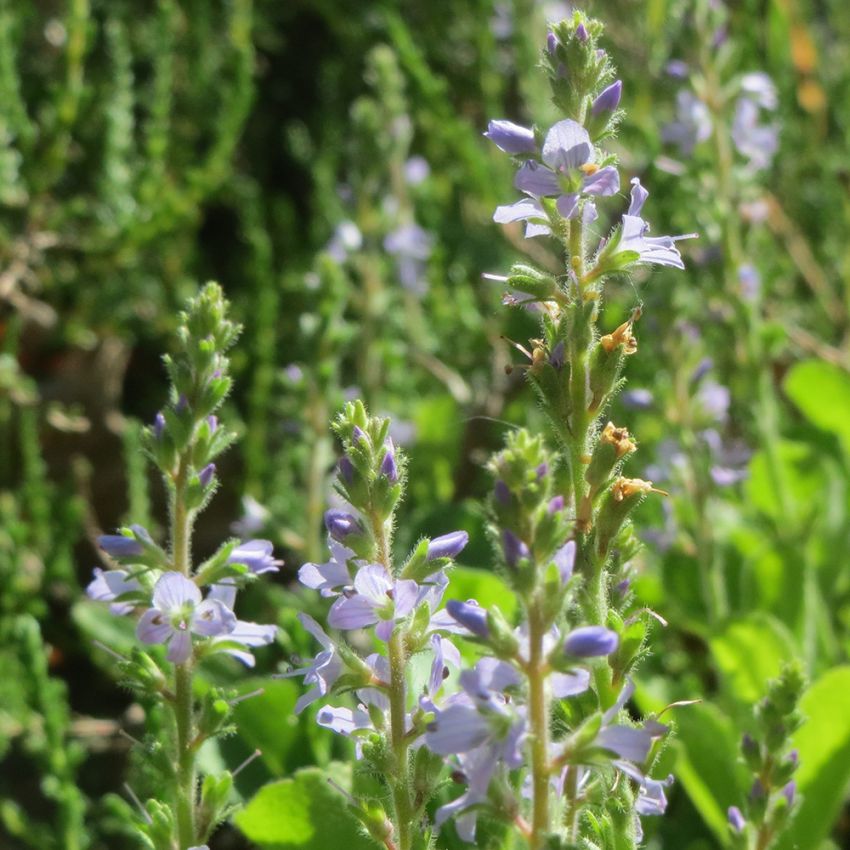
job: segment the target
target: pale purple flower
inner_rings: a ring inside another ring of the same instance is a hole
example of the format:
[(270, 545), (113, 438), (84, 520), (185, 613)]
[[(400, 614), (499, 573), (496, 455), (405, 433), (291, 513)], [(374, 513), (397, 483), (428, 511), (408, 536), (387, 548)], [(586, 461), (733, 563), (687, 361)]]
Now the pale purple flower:
[(431, 254), (434, 241), (433, 236), (415, 223), (408, 223), (398, 228), (386, 236), (384, 243), (384, 249), (395, 257), (400, 282), (405, 289), (417, 295), (423, 295), (427, 290), (427, 283), (424, 277), (427, 261)]
[(430, 541), (427, 549), (426, 560), (431, 561), (443, 558), (447, 558), (451, 559), (456, 558), (468, 543), (469, 537), (467, 532), (462, 530), (453, 532), (437, 537)]
[[(255, 666), (255, 660), (249, 649), (267, 645), (273, 642), (277, 634), (277, 626), (269, 624), (259, 624), (237, 619), (231, 631), (212, 639), (211, 644), (227, 644), (219, 651), (230, 655), (249, 667)], [(232, 579), (224, 579), (222, 582), (212, 585), (207, 595), (207, 600), (221, 602), (230, 612), (234, 611), (237, 588)]]
[(430, 168), (426, 159), (418, 154), (409, 158), (404, 165), (404, 174), (406, 182), (411, 186), (415, 186), (420, 184), (426, 180), (430, 174)]
[(209, 599), (202, 601), (201, 592), (195, 583), (178, 572), (171, 571), (163, 574), (158, 580), (153, 590), (152, 607), (143, 613), (137, 625), (137, 637), (146, 644), (168, 643), (168, 659), (175, 663), (184, 663), (190, 657), (192, 650), (192, 633), (204, 637), (213, 637), (231, 633), (236, 625), (236, 618), (232, 611), (218, 599)]
[(712, 124), (710, 112), (706, 104), (691, 91), (684, 89), (677, 94), (676, 120), (664, 126), (662, 130), (662, 140), (669, 143), (676, 144), (679, 148), (681, 156), (689, 158), (697, 144), (707, 140), (710, 136), (712, 131)]
[(242, 517), (231, 525), (232, 532), (241, 538), (246, 538), (261, 530), (268, 524), (270, 517), (270, 511), (249, 494), (242, 498)]
[(624, 406), (630, 409), (643, 410), (651, 409), (653, 405), (653, 397), (650, 390), (642, 388), (634, 388), (636, 389), (627, 390), (623, 392), (620, 398)]
[(135, 607), (132, 602), (114, 602), (120, 596), (138, 591), (142, 588), (137, 580), (129, 577), (130, 573), (124, 570), (109, 570), (105, 571), (99, 568), (94, 568), (93, 573), (94, 577), (87, 587), (86, 592), (90, 599), (101, 602), (112, 602), (110, 606), (110, 613), (119, 616), (130, 613)]
[(536, 143), (533, 130), (518, 125), (506, 120), (491, 120), (488, 125), (488, 130), (483, 135), (490, 139), (500, 150), (513, 155), (536, 153)]
[(227, 563), (236, 564), (241, 564), (247, 567), (252, 574), (257, 575), (278, 571), (283, 562), (273, 558), (273, 544), (269, 540), (255, 539), (244, 542), (232, 550)]
[(307, 587), (320, 591), (321, 595), (326, 597), (337, 596), (340, 588), (351, 586), (353, 582), (347, 562), (355, 556), (353, 552), (331, 538), (329, 544), (332, 558), (325, 564), (306, 563), (301, 566), (298, 573), (299, 581)]
[(578, 668), (573, 671), (568, 673), (552, 673), (550, 676), (550, 683), (553, 696), (557, 698), (562, 699), (574, 696), (583, 693), (588, 690), (590, 683), (590, 671), (580, 668)]
[(363, 733), (375, 731), (369, 713), (362, 704), (354, 709), (345, 707), (323, 706), (317, 713), (317, 724), (342, 735), (353, 739), (356, 747), (356, 753), (358, 760), (362, 755), (362, 745)]
[(779, 140), (777, 124), (760, 124), (760, 108), (758, 102), (747, 97), (741, 97), (736, 104), (731, 133), (733, 141), (739, 153), (748, 160), (748, 166), (752, 172), (767, 169), (778, 149)]
[(311, 685), (310, 689), (297, 700), (294, 710), (297, 715), (306, 707), (320, 698), (328, 695), (331, 689), (343, 671), (344, 666), (335, 644), (312, 617), (302, 612), (297, 615), (302, 625), (322, 646), (322, 651), (305, 667), (295, 669), (278, 675), (282, 678), (303, 676), (304, 685)]
[(649, 193), (641, 185), (638, 178), (632, 178), (631, 200), (628, 212), (622, 218), (622, 230), (616, 253), (627, 251), (638, 253), (637, 263), (654, 264), (684, 269), (684, 264), (675, 243), (683, 239), (694, 238), (697, 234), (690, 234), (675, 236), (649, 237), (649, 224), (639, 215)]
[(325, 250), (336, 262), (342, 263), (348, 258), (349, 254), (360, 250), (363, 243), (363, 236), (355, 223), (349, 220), (345, 220), (338, 224)]
[(332, 627), (347, 630), (362, 628), (377, 624), (376, 633), (381, 640), (388, 640), (396, 622), (410, 614), (419, 600), (420, 586), (413, 580), (393, 579), (382, 565), (370, 564), (359, 569), (354, 579), (352, 592), (346, 592), (335, 601), (329, 612), (328, 622)]
[(741, 93), (751, 99), (764, 109), (772, 111), (776, 109), (778, 104), (777, 90), (771, 78), (765, 72), (751, 72), (742, 76), (740, 80)]
[[(574, 568), (576, 553), (576, 545), (574, 540), (570, 540), (555, 552), (553, 559), (559, 574), (561, 582), (564, 586), (569, 581), (572, 576)], [(563, 497), (556, 497), (552, 501), (560, 498), (560, 507), (563, 507)], [(551, 502), (550, 504), (550, 513), (551, 511)]]
[(528, 546), (511, 531), (507, 529), (503, 529), (501, 537), (501, 541), (504, 558), (508, 566), (514, 568), (522, 559), (530, 558), (530, 552)]

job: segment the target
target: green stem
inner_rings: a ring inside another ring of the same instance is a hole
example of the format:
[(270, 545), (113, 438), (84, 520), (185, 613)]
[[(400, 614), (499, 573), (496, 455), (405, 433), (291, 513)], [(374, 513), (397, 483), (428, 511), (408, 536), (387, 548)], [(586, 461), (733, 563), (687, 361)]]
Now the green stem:
[(549, 784), (550, 770), (548, 755), (549, 733), (549, 702), (547, 684), (547, 671), (543, 645), (546, 629), (539, 603), (535, 600), (529, 607), (528, 615), (529, 627), (529, 660), (527, 669), (529, 702), (529, 720), (531, 736), (532, 793), (533, 799), (532, 831), (529, 843), (531, 850), (539, 850), (550, 830)]
[(570, 764), (567, 768), (567, 773), (564, 788), (565, 805), (564, 822), (567, 843), (575, 844), (578, 837), (578, 815), (579, 811), (578, 800), (578, 771), (577, 766)]
[[(192, 744), (194, 737), (193, 669), (191, 659), (185, 663), (175, 665), (175, 697), (173, 707), (176, 738), (176, 769), (177, 773), (176, 804), (177, 837), (179, 850), (186, 850), (196, 844), (195, 833), (196, 780), (195, 753)], [(187, 577), (191, 576), (190, 546), (192, 526), (192, 515), (186, 505), (186, 487), (188, 471), (188, 460), (183, 457), (174, 478), (171, 537), (173, 565), (176, 571)]]
[(390, 709), (391, 743), (396, 765), (396, 775), (393, 779), (392, 786), (398, 850), (411, 850), (412, 807), (413, 809), (410, 782), (410, 770), (408, 754), (408, 741), (405, 728), (406, 706), (406, 655), (401, 634), (396, 630), (389, 640), (390, 680)]

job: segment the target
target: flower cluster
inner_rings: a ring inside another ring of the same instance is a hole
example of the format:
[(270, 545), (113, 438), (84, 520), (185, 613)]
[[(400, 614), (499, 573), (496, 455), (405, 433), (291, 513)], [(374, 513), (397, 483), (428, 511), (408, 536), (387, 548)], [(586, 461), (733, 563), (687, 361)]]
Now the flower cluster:
[(234, 773), (207, 774), (199, 785), (196, 767), (197, 750), (203, 742), (230, 729), (233, 693), (210, 687), (198, 706), (193, 689), (193, 667), (209, 655), (225, 653), (253, 667), (253, 649), (273, 643), (278, 627), (239, 620), (234, 612), (237, 590), (262, 575), (278, 571), (281, 562), (274, 558), (272, 544), (266, 540), (226, 541), (208, 560), (193, 568), (190, 543), (195, 519), (217, 489), (215, 458), (233, 441), (233, 435), (215, 416), (230, 388), (227, 353), (240, 329), (226, 317), (227, 306), (219, 286), (209, 283), (181, 317), (177, 353), (164, 359), (172, 384), (170, 403), (156, 416), (146, 435), (149, 454), (161, 472), (168, 492), (171, 523), (168, 546), (162, 549), (145, 528), (136, 524), (99, 538), (99, 547), (116, 565), (108, 570), (96, 569), (86, 592), (92, 600), (108, 603), (115, 616), (138, 615), (136, 635), (143, 646), (165, 645), (165, 665), (161, 655), (136, 647), (129, 658), (118, 657), (121, 675), (132, 688), (172, 712), (174, 733), (151, 768), (159, 772), (165, 800), (151, 799), (141, 809), (139, 827), (152, 849), (168, 850), (175, 847), (208, 850), (205, 842), (232, 808), (230, 799)]
[[(414, 840), (412, 829), (435, 790), (440, 760), (421, 746), (428, 727), (429, 709), (442, 695), (450, 669), (458, 669), (461, 655), (448, 636), (463, 630), (441, 606), (448, 581), (446, 570), (469, 542), (466, 531), (456, 531), (431, 539), (422, 539), (404, 561), (396, 565), (391, 552), (395, 508), (404, 492), (406, 461), (389, 436), (389, 420), (369, 417), (361, 402), (348, 404), (334, 426), (346, 450), (339, 462), (336, 488), (346, 505), (328, 510), (325, 516), (330, 558), (325, 564), (305, 563), (299, 570), (299, 582), (332, 601), (326, 622), (336, 632), (361, 632), (356, 644), (364, 645), (363, 629), (372, 636), (364, 642), (373, 652), (357, 652), (355, 643), (328, 634), (316, 620), (303, 612), (298, 618), (321, 646), (314, 659), (282, 675), (302, 677), (309, 689), (295, 705), (298, 713), (311, 704), (354, 691), (355, 707), (322, 702), (317, 711), (317, 723), (355, 741), (357, 755), (386, 780), (394, 804), (377, 819), (365, 801), (355, 809), (368, 830), (382, 842), (408, 850)], [(410, 665), (418, 655), (427, 659), (426, 665)]]

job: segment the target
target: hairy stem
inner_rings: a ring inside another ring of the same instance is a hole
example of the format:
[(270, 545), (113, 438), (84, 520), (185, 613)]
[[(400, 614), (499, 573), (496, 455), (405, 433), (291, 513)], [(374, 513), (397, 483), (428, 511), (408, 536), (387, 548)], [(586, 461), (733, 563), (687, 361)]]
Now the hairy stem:
[(406, 678), (405, 673), (406, 655), (400, 633), (395, 630), (389, 642), (389, 655), (391, 676), (389, 697), (390, 703), (391, 742), (396, 764), (396, 775), (392, 780), (398, 850), (410, 850), (411, 844), (412, 814), (412, 801), (408, 752), (408, 743), (405, 727), (406, 705)]
[[(192, 744), (194, 737), (193, 671), (191, 659), (185, 663), (175, 665), (175, 698), (172, 704), (176, 737), (176, 771), (177, 775), (176, 804), (177, 833), (179, 850), (186, 850), (195, 844), (195, 815), (196, 781), (195, 754)], [(173, 482), (171, 513), (172, 522), (171, 537), (173, 565), (175, 570), (187, 577), (191, 576), (190, 546), (192, 526), (192, 515), (186, 505), (186, 490), (188, 463), (185, 457), (181, 461)]]
[(543, 644), (545, 633), (545, 624), (540, 605), (535, 599), (529, 607), (529, 659), (527, 671), (529, 699), (529, 719), (531, 738), (532, 784), (533, 804), (532, 830), (529, 842), (530, 850), (539, 850), (550, 830), (549, 784), (550, 772), (548, 755), (549, 733), (549, 701), (547, 685), (547, 672)]

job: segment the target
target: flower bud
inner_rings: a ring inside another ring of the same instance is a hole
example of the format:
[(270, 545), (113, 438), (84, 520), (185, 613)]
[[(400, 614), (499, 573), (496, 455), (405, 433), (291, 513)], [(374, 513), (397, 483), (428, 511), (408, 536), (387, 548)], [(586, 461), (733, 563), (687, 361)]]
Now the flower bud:
[(216, 470), (216, 466), (214, 463), (210, 463), (201, 470), (198, 475), (198, 479), (203, 489), (206, 489), (211, 483), (215, 475)]
[(463, 531), (457, 531), (441, 536), (434, 539), (429, 543), (426, 556), (428, 561), (432, 561), (441, 558), (456, 558), (459, 553), (464, 549), (468, 542), (469, 536), (467, 532)]
[(509, 506), (511, 502), (511, 493), (506, 483), (502, 479), (497, 479), (494, 486), (494, 496), (496, 501), (501, 505), (505, 507)]
[(583, 23), (580, 23), (575, 31), (575, 36), (580, 42), (585, 43), (588, 41), (589, 35)]
[(521, 560), (529, 557), (530, 553), (528, 546), (513, 533), (510, 530), (506, 529), (502, 532), (501, 539), (503, 554), (507, 565), (512, 568), (516, 567)]
[(342, 510), (336, 509), (332, 509), (325, 512), (324, 520), (326, 528), (331, 537), (338, 542), (344, 543), (347, 537), (356, 534), (362, 534), (364, 530), (359, 520), (354, 516)]
[(487, 132), (483, 135), (493, 141), (500, 150), (513, 155), (525, 153), (535, 153), (537, 148), (532, 129), (522, 127), (506, 120), (494, 120), (489, 122)]
[(619, 642), (619, 637), (616, 632), (601, 626), (586, 626), (575, 629), (568, 634), (563, 644), (564, 652), (568, 655), (578, 658), (600, 657), (609, 655), (617, 649)]
[(789, 807), (792, 806), (795, 800), (796, 792), (796, 781), (792, 779), (782, 788), (781, 792), (787, 802)]
[(398, 470), (395, 458), (394, 448), (390, 440), (388, 443), (380, 468), (381, 474), (385, 476), (390, 483), (396, 483), (398, 480)]
[(97, 541), (100, 548), (109, 555), (114, 558), (126, 558), (141, 555), (144, 550), (142, 544), (134, 537), (120, 534), (118, 535), (101, 535)]
[(343, 455), (339, 460), (337, 469), (340, 479), (347, 485), (352, 483), (355, 477), (355, 469), (353, 463), (347, 455)]
[(742, 833), (746, 827), (746, 822), (740, 809), (735, 806), (730, 806), (727, 811), (728, 822), (733, 831), (737, 834)]
[(479, 606), (475, 600), (470, 600), (466, 603), (456, 600), (448, 600), (445, 607), (450, 616), (475, 635), (482, 638), (489, 637), (490, 631), (487, 621), (487, 611)]
[(153, 428), (154, 435), (157, 440), (160, 440), (163, 436), (166, 426), (166, 421), (162, 412), (158, 412), (155, 417)]
[(598, 117), (603, 114), (609, 114), (614, 112), (617, 108), (620, 102), (622, 91), (622, 82), (618, 80), (606, 88), (605, 88), (593, 102), (591, 109), (591, 114)]

